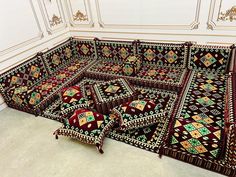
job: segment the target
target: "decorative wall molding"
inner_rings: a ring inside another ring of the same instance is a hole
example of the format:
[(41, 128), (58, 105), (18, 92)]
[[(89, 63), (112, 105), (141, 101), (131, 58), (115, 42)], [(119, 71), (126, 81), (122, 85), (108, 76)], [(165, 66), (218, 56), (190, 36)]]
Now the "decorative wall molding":
[(54, 13), (51, 19), (52, 20), (49, 20), (50, 27), (53, 27), (59, 25), (61, 22), (62, 24), (62, 18), (57, 16), (56, 16)]
[[(74, 27), (78, 26), (79, 27), (93, 27), (94, 25), (94, 21), (93, 23), (91, 9), (90, 0), (80, 0), (74, 1), (76, 0), (70, 1), (72, 0), (68, 0), (66, 1), (67, 11), (68, 11), (70, 24)], [(77, 10), (73, 10), (72, 6), (75, 7), (76, 5), (72, 3), (79, 2), (84, 5), (80, 6), (77, 6), (75, 9)]]
[(32, 0), (29, 0), (30, 5), (33, 13), (34, 17), (35, 20), (38, 28), (38, 34), (35, 36), (22, 42), (7, 48), (8, 49), (1, 50), (0, 52), (0, 56), (4, 55), (14, 50), (16, 50), (20, 48), (30, 44), (43, 38), (44, 36), (41, 28), (40, 25), (38, 18), (36, 14), (35, 8), (34, 8)]
[[(209, 14), (207, 24), (207, 28), (211, 30), (236, 30), (236, 25), (231, 25), (234, 24), (229, 22), (231, 21), (224, 20), (222, 23), (222, 14), (224, 14), (224, 13), (221, 8), (222, 6), (222, 0), (211, 0)], [(229, 10), (229, 11), (225, 13), (225, 18), (229, 18), (230, 19), (229, 15), (230, 12), (232, 16), (233, 13), (235, 13), (235, 18), (236, 16), (236, 7), (231, 7), (232, 11)], [(234, 16), (233, 17), (234, 19)]]
[[(66, 28), (67, 26), (63, 10), (61, 0), (47, 1), (49, 0), (38, 0), (38, 3), (40, 7), (41, 12), (43, 16), (44, 21), (48, 34), (52, 34), (52, 33), (60, 31)], [(45, 4), (50, 2), (50, 3), (52, 7), (52, 5), (56, 5), (57, 9), (53, 9), (55, 8), (49, 10), (49, 5), (47, 5)], [(52, 11), (54, 12), (49, 12)]]
[(229, 20), (231, 22), (235, 20), (236, 20), (236, 5), (230, 8), (231, 9), (226, 10), (226, 12), (221, 11), (218, 17), (218, 20), (226, 21)]
[(199, 14), (200, 10), (201, 0), (197, 0), (197, 3), (195, 11), (195, 16), (193, 20), (190, 24), (180, 24), (174, 25), (176, 24), (170, 25), (163, 25), (159, 24), (147, 25), (135, 25), (117, 24), (107, 24), (103, 22), (100, 9), (99, 0), (95, 0), (97, 12), (98, 20), (98, 22), (101, 28), (126, 28), (135, 29), (139, 28), (146, 29), (170, 29), (187, 30), (198, 29), (199, 23)]
[[(3, 65), (3, 63), (24, 53), (32, 50), (35, 48), (39, 47), (46, 44), (47, 43), (48, 43), (53, 40), (57, 40), (57, 39), (62, 37), (62, 35), (64, 39), (62, 40), (65, 40), (69, 38), (69, 36), (67, 36), (68, 32), (66, 32), (68, 31), (64, 32), (60, 34), (46, 40), (35, 45), (31, 46), (27, 49), (16, 54), (6, 58), (2, 59), (0, 59), (0, 66)], [(1, 69), (1, 66), (0, 69), (0, 74), (10, 69), (15, 66), (20, 65), (18, 64), (22, 63), (30, 58), (31, 58), (36, 55), (37, 52), (43, 52), (49, 49), (47, 46), (46, 48), (45, 48), (38, 50), (30, 55), (29, 54), (26, 58), (25, 56), (24, 59), (15, 61), (12, 65), (8, 67), (4, 67), (4, 69)]]

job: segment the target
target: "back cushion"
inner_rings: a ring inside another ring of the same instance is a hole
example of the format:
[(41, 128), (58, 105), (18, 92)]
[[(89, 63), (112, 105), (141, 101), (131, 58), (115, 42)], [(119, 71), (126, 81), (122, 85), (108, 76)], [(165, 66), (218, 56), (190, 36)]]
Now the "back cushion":
[(95, 50), (95, 44), (94, 40), (84, 39), (74, 39), (75, 46), (77, 54), (77, 57), (83, 59), (94, 59), (96, 57)]
[(116, 41), (100, 40), (96, 40), (96, 46), (98, 57), (98, 59), (111, 59), (118, 60), (122, 61), (129, 57), (130, 55), (134, 55), (134, 47), (136, 47), (132, 45), (132, 42), (124, 41)]
[(69, 62), (75, 58), (76, 54), (76, 52), (74, 46), (73, 41), (74, 40), (70, 39), (65, 42), (49, 50), (44, 53), (44, 57), (45, 63), (50, 74), (51, 74), (58, 70), (59, 68), (64, 67), (64, 65), (69, 63)]
[(187, 55), (188, 49), (187, 45), (183, 44), (177, 44), (165, 43), (167, 44), (161, 43), (156, 43), (142, 42), (138, 44), (138, 53), (141, 57), (143, 61), (143, 62), (155, 64), (162, 66), (168, 66), (185, 68), (186, 66), (187, 59), (188, 53)]
[[(38, 54), (34, 57), (19, 65), (0, 75), (0, 83), (1, 91), (4, 92), (10, 88), (16, 85), (26, 86), (31, 87), (35, 85), (43, 79), (49, 76), (48, 75), (48, 74), (45, 66), (43, 62), (42, 56)], [(4, 93), (2, 93), (3, 95), (4, 97)]]
[(230, 47), (217, 46), (197, 45), (192, 45), (190, 48), (189, 58), (188, 67), (190, 69), (198, 70), (202, 70), (222, 72), (226, 72), (228, 65), (230, 61), (231, 50)]

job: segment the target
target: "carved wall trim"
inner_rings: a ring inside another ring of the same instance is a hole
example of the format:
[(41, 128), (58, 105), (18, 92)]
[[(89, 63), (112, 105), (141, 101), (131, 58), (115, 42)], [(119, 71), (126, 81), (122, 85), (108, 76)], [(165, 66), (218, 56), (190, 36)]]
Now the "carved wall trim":
[[(71, 0), (67, 0), (66, 3), (67, 9), (69, 16), (69, 21), (71, 25), (71, 26), (76, 27), (76, 26), (81, 27), (93, 27), (94, 25), (94, 23), (92, 19), (92, 14), (91, 9), (90, 0), (82, 0), (85, 8), (85, 13), (81, 12), (81, 11), (79, 8), (76, 13), (73, 13), (72, 5)], [(83, 23), (78, 23), (78, 21), (85, 21), (89, 22), (85, 24)]]
[(49, 15), (47, 8), (45, 4), (45, 0), (38, 0), (38, 5), (39, 3), (40, 8), (43, 18), (48, 34), (52, 34), (52, 33), (60, 31), (66, 28), (67, 26), (65, 19), (64, 12), (63, 12), (61, 0), (49, 1), (52, 3), (56, 3), (58, 10), (59, 14), (53, 14), (52, 18), (51, 16), (50, 18)]
[(154, 29), (173, 29), (184, 30), (188, 30), (197, 29), (199, 24), (199, 16), (201, 0), (197, 0), (197, 3), (195, 12), (195, 16), (193, 20), (194, 21), (189, 24), (169, 25), (135, 25), (117, 24), (105, 24), (102, 19), (101, 15), (100, 10), (99, 0), (95, 0), (97, 12), (98, 20), (98, 24), (99, 22), (100, 27), (105, 28), (128, 28), (135, 29), (139, 28)]
[(236, 20), (236, 5), (234, 6), (232, 6), (229, 10), (228, 8), (225, 12), (221, 11), (220, 12), (219, 16), (218, 14), (218, 20), (217, 18), (218, 22), (220, 20), (225, 21), (229, 20), (230, 22), (234, 22), (232, 21)]
[[(222, 12), (221, 10), (222, 0), (220, 0), (220, 2), (217, 0), (211, 0), (209, 13), (208, 18), (207, 24), (207, 28), (211, 30), (236, 30), (236, 26), (230, 25), (225, 25), (219, 24), (219, 19), (218, 21), (221, 12)], [(216, 21), (214, 21), (214, 14), (216, 14), (216, 11), (215, 13), (217, 3), (219, 3), (217, 14), (217, 18), (218, 22)], [(233, 24), (229, 22), (231, 21), (228, 21), (228, 24)]]
[(34, 8), (32, 0), (29, 0), (30, 5), (33, 12), (34, 18), (36, 22), (38, 29), (39, 30), (37, 35), (29, 39), (27, 39), (27, 40), (12, 46), (0, 51), (0, 56), (4, 55), (14, 50), (16, 50), (20, 48), (30, 44), (39, 40), (43, 38), (43, 33), (41, 28), (40, 25), (38, 18), (36, 14), (35, 8)]
[[(61, 37), (62, 36), (64, 37), (65, 35), (65, 39), (68, 39), (69, 36), (67, 36), (68, 32), (66, 32), (59, 34), (52, 38), (50, 38), (40, 43), (30, 47), (29, 48), (14, 55), (12, 55), (6, 58), (2, 59), (0, 59), (0, 66), (1, 66), (1, 64), (8, 61), (9, 60), (20, 55), (33, 49), (40, 46), (45, 44), (46, 43), (47, 43), (52, 40), (54, 40)], [(4, 67), (4, 69), (1, 69), (1, 67), (0, 68), (0, 74), (8, 70), (13, 67), (18, 65), (23, 62), (27, 60), (36, 54), (37, 53), (35, 53), (31, 55), (27, 57), (26, 56), (23, 60), (19, 60), (13, 63), (15, 64), (8, 67)], [(43, 49), (42, 49), (36, 52), (43, 52), (49, 48), (45, 48)]]

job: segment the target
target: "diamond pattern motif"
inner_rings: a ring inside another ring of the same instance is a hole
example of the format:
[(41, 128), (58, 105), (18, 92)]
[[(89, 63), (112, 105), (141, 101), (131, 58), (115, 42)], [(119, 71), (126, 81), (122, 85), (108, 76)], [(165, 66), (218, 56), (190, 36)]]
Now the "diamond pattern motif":
[(180, 149), (189, 153), (197, 155), (207, 158), (212, 159), (218, 158), (223, 148), (222, 139), (224, 136), (224, 123), (222, 119), (222, 115), (224, 115), (224, 99), (222, 99), (225, 94), (225, 75), (223, 74), (216, 75), (211, 73), (203, 72), (196, 72), (193, 76), (191, 83), (187, 91), (187, 95), (184, 101), (182, 110), (175, 116), (176, 118), (175, 122), (173, 125), (173, 132), (170, 137), (170, 143), (173, 149)]
[(109, 85), (105, 90), (105, 92), (107, 92), (115, 94), (120, 88), (119, 86), (111, 85)]
[(85, 55), (89, 52), (89, 48), (84, 44), (83, 43), (81, 47), (80, 48), (80, 49), (83, 53)]
[(208, 53), (200, 59), (201, 62), (207, 67), (208, 67), (217, 61), (210, 53)]
[[(154, 50), (148, 49), (144, 54), (145, 58), (149, 61), (152, 61), (155, 57), (156, 56), (154, 52), (152, 51)], [(159, 57), (157, 58), (161, 58), (164, 56), (161, 54), (157, 56)]]
[(154, 63), (158, 65), (159, 66), (166, 66), (177, 67), (181, 68), (185, 67), (185, 65), (187, 58), (187, 54), (186, 50), (187, 50), (186, 46), (177, 44), (169, 44), (167, 45), (161, 44), (141, 43), (138, 48), (138, 53), (144, 61)]
[(209, 47), (198, 45), (192, 45), (190, 48), (190, 53), (189, 60), (190, 58), (189, 65), (188, 63), (190, 69), (206, 71), (212, 70), (213, 71), (217, 71), (221, 73), (225, 73), (228, 63), (229, 65), (230, 55), (231, 49), (227, 47), (223, 47), (221, 48), (212, 46), (208, 48)]
[(175, 51), (170, 50), (172, 51), (170, 51), (165, 55), (165, 59), (170, 63), (171, 63), (175, 62), (178, 58), (178, 56), (173, 52)]
[(107, 57), (110, 57), (108, 56), (112, 53), (110, 49), (106, 46), (102, 49), (103, 54)]

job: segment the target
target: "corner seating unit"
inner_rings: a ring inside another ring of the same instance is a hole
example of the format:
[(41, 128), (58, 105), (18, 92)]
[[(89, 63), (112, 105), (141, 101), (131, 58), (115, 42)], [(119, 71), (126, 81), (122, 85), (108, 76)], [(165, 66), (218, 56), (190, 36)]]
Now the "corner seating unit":
[[(166, 155), (227, 175), (236, 175), (236, 147), (235, 143), (236, 131), (235, 124), (236, 120), (236, 103), (234, 98), (236, 97), (236, 58), (234, 46), (225, 47), (219, 46), (198, 45), (187, 42), (182, 44), (141, 42), (137, 40), (135, 41), (115, 41), (94, 39), (90, 40), (71, 38), (69, 40), (44, 53), (39, 53), (34, 57), (27, 61), (4, 73), (0, 77), (0, 90), (2, 95), (8, 106), (37, 115), (43, 114), (43, 110), (58, 98), (58, 94), (62, 88), (76, 84), (79, 81), (84, 77), (88, 77), (95, 79), (108, 80), (118, 78), (125, 78), (130, 82), (136, 85), (159, 88), (160, 89), (178, 91), (178, 98), (174, 109), (171, 114), (169, 129), (166, 133), (165, 140), (159, 152), (160, 155)], [(142, 66), (136, 75), (130, 76), (125, 75), (122, 70), (122, 64), (130, 55), (139, 55), (142, 60)]]
[[(83, 40), (83, 43), (77, 40), (71, 38), (63, 43), (55, 47), (44, 53), (39, 53), (35, 56), (21, 64), (4, 73), (0, 77), (0, 86), (1, 94), (8, 106), (19, 110), (31, 113), (35, 115), (41, 115), (43, 110), (53, 101), (58, 97), (58, 92), (63, 88), (74, 84), (78, 82), (83, 76), (83, 71), (91, 65), (95, 61), (94, 54), (93, 41)], [(86, 52), (81, 49), (86, 46)]]

